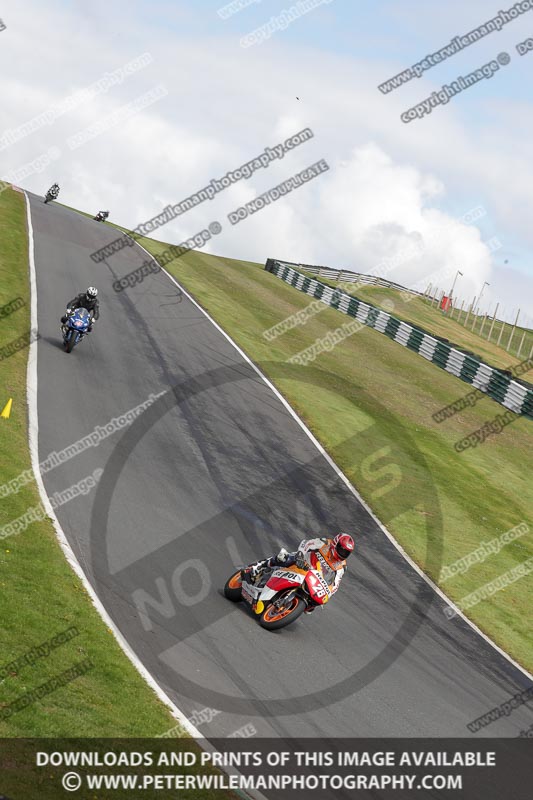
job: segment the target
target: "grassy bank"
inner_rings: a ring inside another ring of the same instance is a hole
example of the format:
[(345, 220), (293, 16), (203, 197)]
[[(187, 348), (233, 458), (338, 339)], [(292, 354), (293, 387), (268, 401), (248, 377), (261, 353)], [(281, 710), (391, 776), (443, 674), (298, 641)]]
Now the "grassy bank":
[[(69, 567), (57, 542), (51, 520), (33, 523), (23, 532), (0, 540), (0, 585), (2, 616), (0, 669), (8, 674), (0, 676), (0, 736), (156, 736), (174, 726), (175, 722), (123, 653), (95, 610), (80, 582)], [(9, 316), (0, 319), (0, 348), (27, 332), (30, 325), (25, 202), (23, 195), (12, 190), (0, 192), (0, 307), (20, 296), (25, 304)], [(0, 467), (0, 484), (4, 484), (31, 467), (27, 439), (26, 375), (27, 347), (0, 361), (0, 408), (11, 396), (13, 404), (10, 420), (0, 419), (0, 451), (3, 455)], [(92, 666), (87, 672), (6, 719), (9, 705), (75, 665), (88, 660)], [(0, 505), (0, 528), (40, 503), (36, 486), (33, 481), (18, 492), (3, 498)], [(9, 664), (57, 635), (74, 627), (79, 633), (71, 632), (63, 643), (56, 642), (49, 655), (37, 658), (33, 664), (23, 663), (4, 669)]]
[[(488, 397), (439, 425), (432, 418), (432, 414), (470, 391), (468, 385), (375, 331), (364, 328), (328, 352), (323, 352), (309, 368), (287, 365), (287, 359), (348, 321), (346, 317), (328, 308), (269, 343), (262, 332), (310, 304), (310, 299), (265, 271), (261, 265), (212, 256), (199, 252), (190, 252), (167, 267), (181, 283), (269, 376), (356, 486), (358, 490), (418, 564), (457, 602), (533, 555), (533, 427), (531, 422), (520, 418), (476, 448), (457, 453), (453, 444), (505, 410)], [(528, 668), (533, 670), (533, 641), (530, 628), (530, 611), (533, 594), (533, 572), (472, 607), (467, 614), (500, 645)], [(444, 519), (442, 566), (446, 566), (524, 521), (531, 531), (461, 574), (440, 582), (441, 570), (426, 562), (426, 546), (440, 535), (437, 509), (431, 510), (435, 490)], [(376, 442), (387, 443), (400, 471), (404, 496), (410, 501), (411, 512), (398, 515), (388, 494), (365, 465), (375, 452)], [(169, 245), (146, 238), (140, 242), (155, 256)], [(338, 448), (358, 431), (353, 446)], [(406, 314), (414, 315), (415, 304), (407, 303)], [(502, 367), (513, 361), (504, 353)], [(430, 319), (424, 325), (431, 330)]]

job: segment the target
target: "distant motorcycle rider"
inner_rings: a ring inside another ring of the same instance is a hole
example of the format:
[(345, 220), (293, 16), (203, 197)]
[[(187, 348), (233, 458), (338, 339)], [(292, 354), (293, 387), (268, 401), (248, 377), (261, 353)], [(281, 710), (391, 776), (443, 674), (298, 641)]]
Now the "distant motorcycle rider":
[(88, 310), (91, 316), (91, 322), (88, 328), (88, 332), (92, 332), (93, 321), (98, 320), (99, 316), (99, 302), (97, 296), (98, 292), (96, 288), (91, 286), (84, 292), (79, 294), (67, 304), (66, 313), (61, 319), (62, 324), (66, 323), (70, 313), (79, 308), (84, 308)]
[[(289, 554), (283, 547), (278, 554), (257, 562), (247, 567), (255, 584), (265, 571), (277, 567), (287, 567), (296, 564), (308, 565), (312, 568), (321, 570), (330, 586), (332, 594), (337, 591), (346, 569), (346, 560), (353, 551), (355, 546), (352, 536), (345, 533), (339, 533), (333, 538), (325, 537), (301, 540), (297, 550)], [(307, 609), (308, 613), (314, 610), (314, 605)]]
[(59, 184), (55, 183), (54, 183), (48, 191), (48, 193), (52, 196), (57, 197), (59, 193), (60, 189)]

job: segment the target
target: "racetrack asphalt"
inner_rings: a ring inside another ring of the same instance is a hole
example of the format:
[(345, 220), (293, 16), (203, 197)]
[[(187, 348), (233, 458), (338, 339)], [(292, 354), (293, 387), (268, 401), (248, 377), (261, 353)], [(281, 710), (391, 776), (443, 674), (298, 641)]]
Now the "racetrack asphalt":
[[(135, 653), (179, 708), (188, 716), (205, 708), (217, 709), (197, 725), (206, 737), (228, 736), (251, 722), (259, 736), (470, 737), (466, 724), (530, 685), (530, 680), (460, 618), (446, 619), (444, 603), (406, 561), (308, 437), (278, 397), (196, 305), (180, 292), (163, 272), (147, 276), (141, 284), (117, 294), (112, 282), (140, 266), (147, 256), (139, 247), (129, 247), (98, 265), (89, 254), (117, 237), (116, 231), (57, 204), (44, 205), (40, 197), (29, 195), (34, 233), (38, 319), (38, 382), (39, 460), (66, 447), (156, 394), (166, 393), (136, 422), (43, 476), (49, 497), (101, 468), (105, 470), (97, 489), (58, 508), (56, 513), (75, 554), (108, 611)], [(356, 553), (338, 594), (329, 605), (278, 633), (265, 632), (243, 607), (230, 604), (220, 592), (235, 564), (270, 555), (282, 544), (291, 549), (303, 538), (344, 529), (357, 531)], [(98, 287), (102, 313), (93, 333), (68, 355), (62, 349), (58, 322), (68, 300), (90, 285)], [(477, 736), (516, 736), (532, 722), (530, 706), (524, 705), (478, 732)]]

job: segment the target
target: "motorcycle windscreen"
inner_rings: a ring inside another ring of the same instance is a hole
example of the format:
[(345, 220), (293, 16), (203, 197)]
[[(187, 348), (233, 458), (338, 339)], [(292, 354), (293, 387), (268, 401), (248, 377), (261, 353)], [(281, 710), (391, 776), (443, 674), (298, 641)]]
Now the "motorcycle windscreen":
[(74, 314), (71, 319), (73, 326), (78, 329), (84, 329), (88, 327), (90, 323), (90, 314), (88, 310), (84, 308), (79, 308)]
[(327, 562), (324, 557), (320, 557), (315, 553), (313, 553), (311, 559), (311, 564), (313, 567), (321, 572), (322, 576), (328, 585), (330, 585), (334, 582), (335, 578), (335, 571)]

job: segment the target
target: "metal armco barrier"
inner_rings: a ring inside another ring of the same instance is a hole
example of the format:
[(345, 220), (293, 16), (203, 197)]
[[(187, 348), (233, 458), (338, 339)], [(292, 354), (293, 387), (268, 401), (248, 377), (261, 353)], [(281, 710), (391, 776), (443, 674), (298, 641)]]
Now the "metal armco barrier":
[[(359, 283), (363, 285), (373, 285), (393, 289), (422, 297), (426, 296), (424, 292), (421, 292), (411, 288), (405, 287), (395, 282), (377, 276), (354, 272), (350, 270), (335, 269), (327, 267), (300, 264), (296, 263), (290, 263), (290, 266), (303, 269), (308, 273), (340, 282), (355, 283)], [(287, 264), (289, 262), (279, 262)]]
[[(331, 287), (303, 274), (296, 269), (294, 264), (267, 258), (265, 269), (300, 291), (384, 334), (399, 344), (412, 350), (441, 368), (483, 392), (502, 405), (517, 414), (533, 420), (533, 386), (512, 376), (510, 372), (497, 369), (485, 364), (476, 356), (463, 351), (453, 346), (446, 340), (431, 335), (419, 327), (409, 324), (370, 304), (365, 303), (342, 291)], [(296, 265), (305, 269), (305, 265)]]

